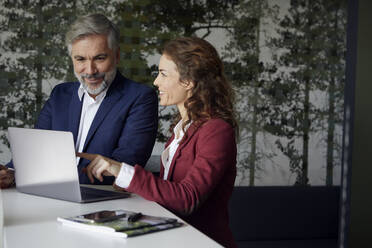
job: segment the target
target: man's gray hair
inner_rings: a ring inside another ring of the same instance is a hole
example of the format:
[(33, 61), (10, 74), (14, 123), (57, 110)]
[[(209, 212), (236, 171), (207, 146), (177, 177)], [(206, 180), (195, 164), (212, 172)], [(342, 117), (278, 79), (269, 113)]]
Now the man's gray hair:
[(65, 43), (68, 49), (69, 54), (71, 55), (72, 45), (76, 40), (82, 39), (90, 35), (107, 35), (107, 39), (109, 48), (114, 50), (115, 53), (119, 47), (120, 32), (116, 26), (105, 16), (101, 14), (91, 14), (79, 18), (71, 25), (69, 30), (66, 34)]

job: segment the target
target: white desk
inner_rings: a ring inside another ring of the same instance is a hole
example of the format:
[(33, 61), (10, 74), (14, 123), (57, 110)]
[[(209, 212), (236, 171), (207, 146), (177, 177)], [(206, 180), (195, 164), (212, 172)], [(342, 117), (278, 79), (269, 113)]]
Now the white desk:
[(4, 214), (4, 232), (5, 248), (71, 248), (76, 247), (80, 248), (87, 247), (92, 248), (129, 247), (160, 247), (164, 248), (168, 247), (177, 248), (188, 247), (221, 247), (220, 245), (200, 232), (196, 229), (187, 224), (179, 228), (139, 236), (126, 239), (107, 237), (107, 236), (75, 229), (61, 225), (56, 219), (59, 216), (72, 216), (99, 210), (109, 209), (124, 209), (134, 211), (139, 211), (145, 214), (176, 218), (173, 214), (156, 203), (148, 201), (136, 195), (132, 195), (130, 198), (92, 203), (81, 204), (41, 197), (20, 193), (13, 188), (2, 190), (2, 195)]
[(3, 227), (3, 210), (2, 195), (2, 191), (0, 188), (0, 248), (3, 248), (4, 241), (3, 230), (4, 232)]

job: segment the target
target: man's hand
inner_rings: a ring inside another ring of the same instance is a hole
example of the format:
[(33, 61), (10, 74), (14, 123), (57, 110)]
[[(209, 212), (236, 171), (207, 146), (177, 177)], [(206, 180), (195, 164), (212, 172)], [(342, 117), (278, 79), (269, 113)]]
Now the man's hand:
[(11, 170), (6, 167), (2, 165), (0, 165), (0, 188), (5, 189), (3, 188), (8, 188), (14, 186), (15, 184), (14, 170)]
[(91, 161), (91, 162), (86, 168), (86, 172), (92, 184), (93, 182), (94, 184), (94, 177), (96, 177), (99, 181), (103, 182), (103, 178), (102, 175), (107, 176), (113, 176), (117, 177), (120, 171), (121, 167), (121, 163), (103, 156), (97, 154), (81, 153), (76, 153), (76, 156), (82, 158), (86, 159)]

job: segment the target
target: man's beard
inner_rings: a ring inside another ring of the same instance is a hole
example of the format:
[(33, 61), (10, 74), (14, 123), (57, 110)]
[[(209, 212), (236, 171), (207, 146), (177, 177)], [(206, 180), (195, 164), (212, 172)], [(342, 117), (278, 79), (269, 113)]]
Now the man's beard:
[[(116, 73), (116, 67), (113, 68), (113, 69), (105, 73), (89, 74), (80, 74), (80, 75), (75, 72), (74, 73), (77, 78), (85, 90), (91, 95), (97, 95), (104, 91), (112, 82), (114, 80)], [(96, 78), (101, 78), (103, 77), (104, 79), (98, 88), (90, 88), (88, 84), (84, 82), (84, 78), (89, 78), (87, 79)]]

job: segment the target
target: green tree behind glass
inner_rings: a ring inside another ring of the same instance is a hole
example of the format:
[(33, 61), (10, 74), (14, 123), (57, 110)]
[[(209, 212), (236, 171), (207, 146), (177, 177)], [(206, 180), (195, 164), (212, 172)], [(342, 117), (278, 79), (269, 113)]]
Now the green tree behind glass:
[[(1, 110), (5, 113), (4, 120), (1, 124), (4, 130), (9, 126), (21, 126), (32, 127), (46, 97), (43, 93), (43, 81), (51, 78), (62, 79), (65, 74), (68, 67), (68, 58), (64, 49), (63, 42), (63, 32), (60, 28), (66, 26), (69, 21), (69, 18), (62, 18), (62, 16), (71, 16), (70, 10), (72, 6), (67, 3), (63, 3), (59, 1), (19, 1), (8, 1), (2, 0), (0, 4), (2, 7), (0, 11), (2, 18), (0, 24), (0, 31), (2, 34), (6, 33), (7, 38), (3, 41), (2, 48), (8, 54), (2, 56), (1, 61), (4, 67), (4, 71), (12, 76), (8, 77), (7, 87), (7, 91), (1, 93)], [(60, 18), (56, 17), (60, 14)]]
[(260, 60), (262, 41), (265, 37), (265, 32), (262, 27), (269, 21), (274, 24), (277, 19), (278, 11), (278, 6), (270, 6), (269, 1), (255, 0), (241, 1), (235, 9), (231, 9), (231, 18), (229, 18), (231, 24), (230, 41), (227, 45), (224, 54), (227, 74), (232, 81), (237, 91), (239, 102), (238, 106), (240, 137), (239, 144), (249, 149), (239, 149), (238, 171), (241, 175), (241, 182), (247, 181), (244, 175), (249, 174), (248, 183), (252, 187), (255, 183), (255, 179), (259, 177), (259, 171), (264, 170), (263, 166), (265, 161), (273, 158), (274, 154), (268, 150), (264, 150), (264, 146), (257, 140), (259, 133), (264, 137), (263, 121), (265, 112), (259, 110), (267, 106), (267, 95), (260, 93), (268, 79), (264, 77), (268, 70), (275, 70), (275, 67), (266, 64)]
[[(272, 40), (272, 49), (278, 51), (274, 60), (277, 66), (286, 69), (274, 75), (274, 83), (267, 93), (272, 96), (272, 107), (268, 112), (270, 116), (267, 121), (266, 129), (270, 132), (279, 137), (276, 141), (276, 145), (289, 160), (290, 171), (296, 175), (296, 185), (309, 185), (308, 173), (309, 169), (309, 146), (310, 138), (317, 132), (322, 131), (322, 127), (318, 124), (329, 118), (334, 117), (335, 113), (324, 115), (324, 107), (310, 100), (311, 95), (329, 90), (330, 81), (339, 81), (342, 88), (343, 76), (328, 70), (333, 68), (332, 64), (343, 64), (343, 56), (337, 56), (329, 57), (329, 43), (334, 42), (335, 36), (328, 37), (331, 33), (328, 16), (330, 2), (302, 0), (303, 1), (292, 1), (288, 13), (281, 21), (278, 30), (280, 37)], [(334, 151), (328, 142), (328, 147)], [(330, 90), (334, 92), (335, 88)]]
[(346, 36), (347, 4), (346, 0), (333, 0), (324, 2), (324, 10), (327, 15), (324, 15), (324, 20), (323, 24), (324, 30), (322, 39), (324, 39), (324, 51), (323, 68), (322, 73), (324, 77), (325, 85), (325, 91), (327, 95), (327, 103), (325, 107), (322, 111), (322, 117), (317, 124), (324, 130), (326, 130), (326, 136), (323, 141), (326, 151), (326, 185), (333, 185), (333, 170), (335, 166), (340, 166), (341, 162), (341, 153), (342, 149), (341, 140), (341, 133), (336, 130), (342, 130), (344, 98), (345, 72)]

